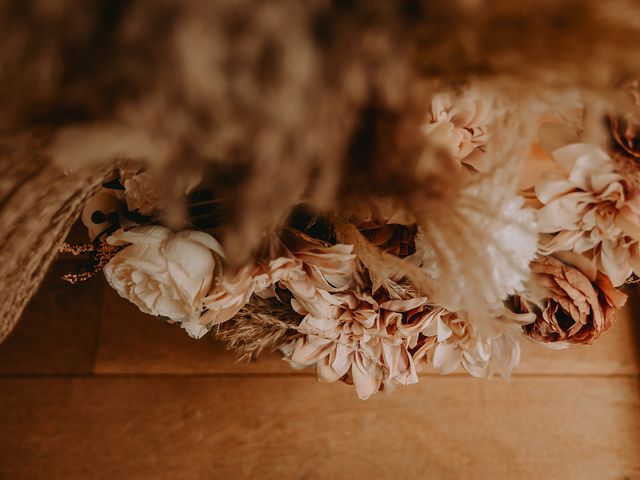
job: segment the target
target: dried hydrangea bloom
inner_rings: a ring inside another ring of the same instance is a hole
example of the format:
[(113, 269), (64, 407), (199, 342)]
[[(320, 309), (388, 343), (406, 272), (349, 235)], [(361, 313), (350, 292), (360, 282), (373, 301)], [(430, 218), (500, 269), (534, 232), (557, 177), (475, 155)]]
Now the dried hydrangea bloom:
[(332, 299), (316, 306), (313, 313), (303, 310), (297, 312), (305, 316), (300, 325), (300, 331), (307, 333), (296, 341), (288, 358), (296, 365), (316, 365), (318, 377), (321, 381), (330, 382), (341, 380), (354, 384), (359, 398), (366, 399), (379, 390), (382, 385), (406, 385), (418, 382), (417, 372), (409, 349), (417, 344), (418, 335), (427, 319), (428, 306), (425, 298), (379, 302), (369, 294), (351, 291), (332, 294)]
[(430, 115), (426, 123), (422, 128), (431, 145), (444, 150), (457, 160), (481, 172), (486, 172), (489, 167), (484, 151), (488, 138), (488, 127), (491, 120), (492, 110), (490, 105), (484, 97), (471, 92), (468, 92), (457, 98), (447, 93), (436, 94), (432, 100)]
[(611, 282), (602, 272), (596, 272), (594, 278), (589, 278), (583, 272), (552, 257), (541, 257), (532, 262), (531, 268), (536, 275), (536, 283), (544, 289), (546, 297), (540, 307), (520, 296), (515, 298), (515, 306), (521, 313), (531, 312), (536, 314), (536, 321), (524, 327), (525, 332), (533, 339), (544, 343), (559, 342), (590, 344), (612, 325), (616, 308), (620, 308), (625, 304), (627, 296), (613, 287)]
[(542, 176), (535, 186), (535, 193), (542, 206), (537, 213), (540, 232), (547, 235), (542, 238), (539, 252), (546, 254), (566, 250), (570, 250), (590, 258), (599, 270), (609, 277), (615, 286), (622, 284), (632, 272), (640, 272), (640, 194), (616, 169), (616, 164), (610, 156), (596, 146), (588, 144), (571, 144), (554, 151), (552, 156), (565, 173), (551, 172)]

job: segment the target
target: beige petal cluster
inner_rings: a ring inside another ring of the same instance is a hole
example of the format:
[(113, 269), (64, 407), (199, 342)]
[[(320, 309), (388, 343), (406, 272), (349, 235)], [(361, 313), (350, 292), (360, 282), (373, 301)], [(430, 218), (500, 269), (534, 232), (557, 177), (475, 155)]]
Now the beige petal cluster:
[(243, 268), (233, 277), (229, 279), (221, 278), (204, 299), (205, 313), (190, 325), (188, 331), (192, 336), (199, 338), (213, 327), (234, 317), (249, 301), (252, 295), (258, 295), (264, 298), (276, 295), (276, 289), (285, 289), (291, 292), (293, 308), (307, 308), (312, 310), (332, 297), (331, 293), (345, 290), (350, 287), (353, 277), (353, 266), (355, 257), (352, 253), (352, 246), (342, 244), (327, 246), (293, 235), (283, 234), (282, 243), (277, 246), (282, 256)]
[(535, 187), (535, 193), (542, 206), (537, 213), (540, 231), (543, 235), (539, 249), (543, 255), (565, 250), (570, 250), (583, 255), (593, 261), (596, 268), (609, 277), (615, 286), (622, 284), (632, 272), (640, 273), (640, 196), (616, 169), (616, 164), (608, 154), (593, 145), (580, 143), (565, 146), (553, 152), (553, 158), (565, 172), (550, 172), (542, 176)]
[[(288, 360), (296, 366), (315, 366), (319, 380), (326, 382), (343, 381), (354, 384), (359, 398), (366, 399), (383, 387), (412, 384), (418, 381), (416, 366), (421, 363), (432, 365), (443, 373), (449, 373), (461, 365), (474, 376), (487, 377), (496, 373), (507, 378), (520, 359), (519, 339), (522, 334), (522, 325), (536, 319), (534, 314), (517, 315), (505, 309), (487, 319), (477, 320), (464, 313), (453, 313), (441, 307), (433, 307), (426, 298), (420, 297), (398, 300), (392, 300), (370, 292), (351, 289), (328, 291), (326, 284), (319, 284), (309, 277), (295, 279), (307, 283), (310, 293), (301, 297), (302, 289), (288, 287), (293, 294), (292, 307), (304, 317), (298, 329), (304, 335), (287, 348)], [(526, 257), (527, 264), (535, 249), (535, 238), (531, 247), (531, 255)]]
[(488, 166), (484, 152), (484, 148), (488, 140), (488, 129), (491, 119), (492, 110), (490, 105), (484, 97), (471, 92), (467, 92), (457, 98), (447, 93), (436, 94), (432, 100), (430, 115), (426, 123), (422, 128), (430, 143), (430, 144), (447, 152), (454, 158), (481, 172), (487, 171)]
[(536, 321), (524, 327), (525, 332), (532, 338), (545, 343), (560, 342), (590, 344), (612, 325), (616, 308), (620, 308), (625, 304), (627, 296), (613, 287), (611, 282), (602, 272), (596, 272), (594, 278), (589, 278), (579, 270), (552, 257), (540, 257), (531, 263), (532, 270), (537, 276), (537, 284), (545, 289), (546, 295), (540, 307), (528, 301), (523, 297), (516, 297), (516, 306), (520, 312), (534, 312), (537, 316)]
[(287, 257), (279, 257), (273, 260), (261, 263), (257, 265), (244, 267), (234, 276), (230, 278), (221, 278), (217, 284), (203, 300), (206, 310), (202, 316), (194, 320), (187, 330), (194, 338), (200, 338), (214, 326), (226, 322), (235, 316), (250, 300), (252, 295), (267, 296), (273, 295), (272, 287), (282, 281), (305, 277), (302, 263), (299, 259)]
[(316, 304), (312, 310), (306, 310), (297, 304), (298, 313), (305, 315), (300, 325), (300, 331), (307, 334), (295, 342), (289, 357), (290, 362), (300, 365), (316, 365), (318, 377), (321, 381), (330, 382), (341, 380), (354, 384), (358, 397), (364, 400), (379, 390), (381, 386), (406, 385), (418, 382), (417, 372), (410, 350), (416, 347), (420, 332), (429, 320), (429, 306), (426, 298), (419, 297), (406, 300), (389, 300), (380, 302), (369, 294), (352, 291), (342, 293), (336, 293)]
[(156, 179), (147, 171), (130, 163), (124, 163), (119, 170), (120, 174), (120, 183), (124, 189), (122, 195), (130, 211), (137, 211), (144, 215), (150, 215), (158, 210), (162, 197), (161, 190)]
[[(125, 160), (120, 163), (119, 170), (119, 181), (124, 189), (120, 194), (130, 211), (136, 211), (144, 215), (152, 215), (166, 206), (167, 194), (164, 190), (161, 176), (149, 170), (140, 162)], [(177, 191), (187, 194), (193, 191), (202, 181), (202, 175), (186, 172), (181, 172), (173, 177), (172, 182)]]
[(505, 309), (491, 317), (480, 320), (474, 319), (466, 312), (452, 312), (440, 307), (432, 311), (428, 328), (423, 331), (419, 342), (421, 347), (414, 353), (414, 361), (435, 367), (442, 374), (452, 373), (461, 366), (473, 376), (486, 378), (496, 373), (508, 380), (512, 370), (520, 363), (520, 349), (519, 338), (522, 332), (522, 325), (532, 322), (536, 316), (531, 314), (515, 314)]

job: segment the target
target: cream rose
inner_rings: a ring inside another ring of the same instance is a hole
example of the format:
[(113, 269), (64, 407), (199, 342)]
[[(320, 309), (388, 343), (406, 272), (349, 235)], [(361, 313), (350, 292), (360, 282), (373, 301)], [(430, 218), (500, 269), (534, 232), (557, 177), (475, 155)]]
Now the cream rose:
[(220, 244), (211, 236), (203, 232), (195, 231), (184, 231), (175, 233), (165, 227), (157, 226), (142, 226), (127, 231), (119, 230), (108, 238), (108, 242), (113, 245), (129, 245), (115, 255), (104, 269), (105, 276), (110, 284), (120, 295), (133, 303), (142, 311), (153, 315), (166, 317), (172, 321), (179, 322), (189, 332), (189, 325), (196, 323), (204, 308), (203, 298), (207, 295), (214, 278), (220, 271), (220, 258), (223, 254)]

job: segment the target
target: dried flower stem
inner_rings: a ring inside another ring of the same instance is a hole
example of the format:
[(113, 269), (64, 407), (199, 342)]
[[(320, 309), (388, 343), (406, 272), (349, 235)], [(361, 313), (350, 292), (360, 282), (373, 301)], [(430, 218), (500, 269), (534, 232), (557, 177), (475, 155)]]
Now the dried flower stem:
[(85, 253), (91, 253), (91, 259), (85, 271), (78, 273), (67, 273), (60, 278), (72, 284), (85, 281), (102, 271), (102, 270), (116, 253), (123, 247), (119, 246), (114, 246), (107, 243), (106, 236), (103, 236), (97, 245), (91, 244), (71, 245), (67, 243), (60, 244), (59, 251), (62, 253), (70, 253), (75, 256)]

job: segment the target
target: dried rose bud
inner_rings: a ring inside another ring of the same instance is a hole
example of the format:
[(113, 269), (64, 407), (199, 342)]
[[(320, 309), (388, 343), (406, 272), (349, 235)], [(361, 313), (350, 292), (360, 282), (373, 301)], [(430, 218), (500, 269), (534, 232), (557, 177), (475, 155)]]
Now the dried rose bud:
[(547, 343), (563, 341), (569, 343), (590, 344), (612, 325), (615, 310), (623, 306), (628, 298), (625, 294), (614, 288), (608, 277), (601, 272), (597, 272), (593, 281), (579, 270), (552, 257), (538, 257), (530, 265), (539, 286), (545, 289), (547, 297), (543, 301), (543, 308), (535, 306), (523, 297), (515, 297), (514, 302), (516, 311), (523, 313), (533, 312), (537, 315), (536, 321), (523, 327), (527, 335), (535, 340)]

